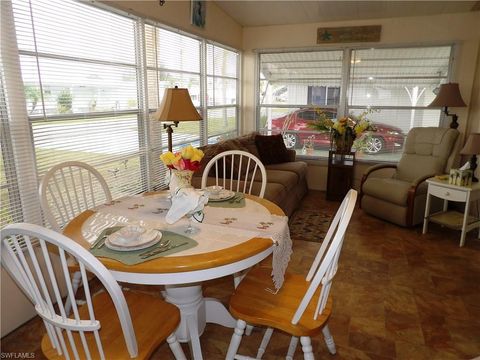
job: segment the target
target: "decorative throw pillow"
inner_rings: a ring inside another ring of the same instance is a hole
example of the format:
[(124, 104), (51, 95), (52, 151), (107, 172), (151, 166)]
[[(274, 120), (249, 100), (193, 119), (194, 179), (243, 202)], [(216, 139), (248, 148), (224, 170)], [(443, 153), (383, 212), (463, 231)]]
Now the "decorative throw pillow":
[(276, 135), (267, 136), (261, 135), (256, 135), (255, 140), (256, 145), (260, 156), (260, 158), (264, 165), (276, 164), (279, 163), (288, 162), (289, 159), (288, 150), (285, 145), (281, 134)]

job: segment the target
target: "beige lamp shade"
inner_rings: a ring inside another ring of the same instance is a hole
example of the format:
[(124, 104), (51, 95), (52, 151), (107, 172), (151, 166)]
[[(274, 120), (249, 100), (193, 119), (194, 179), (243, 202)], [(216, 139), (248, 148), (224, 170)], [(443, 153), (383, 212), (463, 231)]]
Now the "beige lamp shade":
[(449, 83), (445, 84), (441, 84), (439, 92), (436, 97), (428, 107), (465, 107), (466, 105), (461, 96), (458, 83)]
[(467, 141), (461, 151), (461, 154), (468, 155), (475, 155), (480, 154), (480, 133), (473, 133), (468, 135)]
[(154, 120), (175, 122), (192, 121), (199, 121), (203, 119), (196, 109), (192, 102), (188, 89), (175, 87), (166, 89), (162, 102), (156, 113), (154, 115)]

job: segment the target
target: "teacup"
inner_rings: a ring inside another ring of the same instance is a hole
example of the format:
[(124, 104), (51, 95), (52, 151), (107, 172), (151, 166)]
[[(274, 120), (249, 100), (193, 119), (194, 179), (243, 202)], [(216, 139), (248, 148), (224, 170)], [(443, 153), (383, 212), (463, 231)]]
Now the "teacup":
[(210, 186), (207, 188), (208, 192), (212, 195), (218, 195), (221, 191), (223, 188), (223, 187), (216, 185), (212, 186)]

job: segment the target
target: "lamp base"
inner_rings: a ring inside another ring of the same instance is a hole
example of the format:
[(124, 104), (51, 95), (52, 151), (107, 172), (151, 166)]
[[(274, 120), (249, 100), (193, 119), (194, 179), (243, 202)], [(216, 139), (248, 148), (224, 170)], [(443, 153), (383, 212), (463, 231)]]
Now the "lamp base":
[(450, 128), (457, 129), (459, 125), (458, 120), (458, 116), (455, 114), (450, 114), (448, 111), (448, 107), (445, 107), (444, 110), (445, 115), (447, 116), (451, 116), (452, 118), (452, 122), (450, 124)]
[(172, 126), (178, 127), (178, 121), (174, 121), (173, 123), (168, 124), (164, 123), (163, 126), (167, 133), (168, 151), (172, 152), (173, 150), (172, 136), (173, 132)]

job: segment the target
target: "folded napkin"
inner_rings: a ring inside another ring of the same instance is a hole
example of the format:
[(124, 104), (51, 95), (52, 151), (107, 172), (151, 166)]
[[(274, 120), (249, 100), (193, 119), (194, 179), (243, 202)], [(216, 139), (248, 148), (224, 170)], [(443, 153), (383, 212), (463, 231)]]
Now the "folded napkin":
[(203, 190), (199, 190), (192, 188), (180, 188), (171, 199), (172, 204), (169, 210), (166, 215), (166, 221), (168, 224), (172, 224), (176, 222), (189, 213), (193, 213), (203, 211), (204, 207), (208, 202), (208, 197)]

